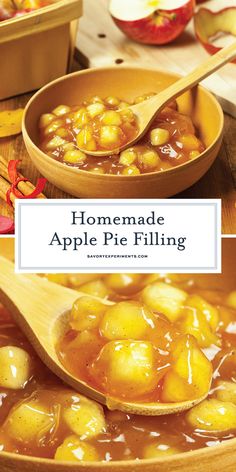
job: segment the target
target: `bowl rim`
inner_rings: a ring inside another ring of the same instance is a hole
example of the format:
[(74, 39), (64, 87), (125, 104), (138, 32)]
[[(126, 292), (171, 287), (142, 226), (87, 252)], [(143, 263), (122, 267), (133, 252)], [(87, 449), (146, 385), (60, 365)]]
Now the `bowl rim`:
[(68, 81), (72, 78), (77, 76), (91, 74), (101, 71), (129, 70), (138, 71), (143, 71), (147, 70), (151, 72), (166, 74), (178, 79), (182, 77), (181, 75), (160, 69), (128, 65), (121, 65), (118, 70), (116, 66), (100, 67), (85, 69), (69, 74), (63, 76), (47, 84), (39, 90), (31, 97), (26, 106), (24, 111), (22, 123), (22, 130), (24, 142), (28, 141), (36, 153), (49, 164), (53, 162), (58, 169), (67, 169), (68, 172), (76, 175), (84, 175), (91, 178), (102, 180), (106, 180), (110, 178), (114, 180), (130, 181), (130, 179), (134, 181), (141, 179), (148, 179), (151, 177), (159, 178), (163, 175), (170, 175), (177, 172), (181, 172), (183, 168), (187, 168), (203, 160), (207, 155), (217, 144), (222, 139), (224, 124), (224, 114), (221, 106), (213, 94), (203, 86), (199, 85), (198, 86), (213, 102), (220, 118), (220, 124), (219, 131), (214, 140), (199, 156), (194, 159), (166, 170), (150, 172), (142, 174), (131, 176), (112, 174), (96, 174), (86, 170), (74, 166), (70, 166), (54, 159), (45, 153), (33, 142), (28, 133), (26, 125), (26, 121), (27, 115), (31, 106), (34, 102), (36, 98), (43, 94), (47, 90), (61, 82)]
[(236, 445), (236, 437), (231, 439), (223, 441), (218, 445), (200, 448), (192, 451), (188, 451), (158, 458), (144, 459), (118, 460), (106, 462), (104, 461), (96, 461), (92, 462), (86, 461), (59, 461), (55, 459), (51, 459), (8, 452), (0, 451), (0, 465), (1, 463), (1, 457), (12, 460), (16, 460), (20, 463), (27, 463), (49, 465), (62, 466), (70, 471), (72, 466), (74, 468), (82, 467), (86, 469), (88, 467), (95, 470), (99, 467), (103, 467), (115, 469), (119, 472), (119, 468), (123, 466), (128, 467), (134, 466), (141, 468), (145, 465), (151, 465), (170, 464), (174, 460), (178, 459), (183, 460), (190, 460), (203, 454), (204, 456), (209, 455), (214, 457), (214, 453), (223, 449), (232, 452), (232, 447)]

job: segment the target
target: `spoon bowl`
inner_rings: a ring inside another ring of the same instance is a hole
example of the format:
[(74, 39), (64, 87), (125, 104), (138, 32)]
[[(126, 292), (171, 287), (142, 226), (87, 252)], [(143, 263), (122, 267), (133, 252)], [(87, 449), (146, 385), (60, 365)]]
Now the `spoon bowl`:
[(166, 105), (188, 90), (194, 87), (201, 81), (232, 60), (236, 57), (236, 41), (234, 43), (224, 48), (213, 56), (209, 58), (203, 63), (187, 75), (183, 77), (173, 84), (156, 95), (136, 105), (129, 107), (129, 108), (137, 118), (138, 126), (138, 133), (135, 138), (118, 148), (111, 150), (103, 150), (89, 151), (82, 148), (80, 149), (85, 153), (97, 157), (105, 157), (113, 154), (117, 154), (138, 142), (143, 137), (158, 114)]
[[(0, 300), (11, 313), (15, 321), (20, 327), (33, 346), (38, 355), (48, 368), (55, 374), (80, 393), (104, 405), (113, 410), (116, 409), (133, 414), (152, 416), (164, 415), (176, 413), (187, 410), (199, 403), (206, 397), (208, 393), (203, 397), (188, 401), (176, 403), (148, 403), (128, 402), (108, 396), (102, 393), (69, 373), (61, 363), (57, 355), (56, 346), (59, 339), (64, 333), (67, 325), (68, 314), (74, 301), (80, 297), (84, 296), (84, 293), (60, 286), (34, 274), (16, 274), (14, 271), (14, 263), (0, 256), (1, 271), (0, 274)], [(98, 299), (109, 306), (114, 302)]]

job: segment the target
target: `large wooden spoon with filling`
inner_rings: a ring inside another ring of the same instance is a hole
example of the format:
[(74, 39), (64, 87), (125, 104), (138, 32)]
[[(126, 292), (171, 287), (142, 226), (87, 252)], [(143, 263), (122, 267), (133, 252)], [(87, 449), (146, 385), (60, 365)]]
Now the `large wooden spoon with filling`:
[(159, 112), (170, 102), (188, 90), (192, 88), (204, 79), (229, 62), (236, 57), (236, 41), (234, 43), (224, 48), (214, 55), (209, 58), (203, 63), (187, 75), (181, 78), (165, 89), (149, 99), (138, 104), (129, 107), (137, 118), (138, 128), (138, 134), (132, 140), (116, 149), (108, 150), (89, 151), (81, 148), (84, 153), (97, 157), (102, 156), (107, 156), (113, 154), (117, 154), (138, 142), (144, 135)]
[[(122, 401), (103, 394), (86, 383), (70, 374), (61, 363), (57, 355), (56, 348), (57, 342), (67, 329), (68, 315), (75, 300), (85, 295), (85, 294), (59, 285), (48, 281), (47, 279), (33, 274), (16, 274), (14, 271), (14, 264), (10, 261), (0, 256), (0, 300), (11, 313), (15, 321), (20, 327), (30, 341), (38, 355), (41, 359), (51, 371), (76, 390), (82, 394), (92, 399), (105, 405), (111, 409), (115, 409), (134, 414), (155, 416), (175, 413), (190, 409), (193, 406), (201, 402), (205, 397), (198, 398), (193, 400), (177, 403), (139, 403)], [(99, 300), (108, 305), (114, 304), (106, 300)]]

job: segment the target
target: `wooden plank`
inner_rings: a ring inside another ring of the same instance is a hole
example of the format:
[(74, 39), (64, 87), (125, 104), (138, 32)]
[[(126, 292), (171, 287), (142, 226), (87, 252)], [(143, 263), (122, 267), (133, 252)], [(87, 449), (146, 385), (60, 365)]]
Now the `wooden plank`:
[[(181, 74), (186, 74), (205, 60), (209, 55), (195, 38), (193, 23), (192, 21), (185, 31), (177, 41), (168, 45), (160, 47), (142, 45), (128, 39), (115, 25), (108, 12), (108, 6), (109, 0), (86, 0), (84, 7), (84, 15), (80, 22), (80, 27), (78, 32), (76, 45), (77, 49), (77, 55), (85, 67), (98, 67), (115, 64), (117, 60), (121, 60), (123, 64), (137, 64), (164, 69)], [(203, 84), (217, 96), (225, 111), (236, 118), (236, 68), (235, 64), (228, 64), (222, 69), (204, 81)], [(218, 10), (227, 6), (235, 6), (235, 0), (211, 0), (203, 4), (213, 10)]]

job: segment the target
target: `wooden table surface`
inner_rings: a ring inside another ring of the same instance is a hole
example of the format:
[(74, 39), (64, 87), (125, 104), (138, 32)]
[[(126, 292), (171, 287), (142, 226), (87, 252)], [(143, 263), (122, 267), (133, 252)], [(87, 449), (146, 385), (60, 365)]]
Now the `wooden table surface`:
[[(229, 116), (225, 115), (225, 130), (223, 146), (215, 162), (211, 168), (200, 181), (190, 188), (180, 194), (176, 195), (174, 198), (222, 198), (222, 233), (227, 234), (236, 234), (236, 137), (236, 120)], [(24, 145), (23, 140), (21, 135), (16, 137), (6, 138), (0, 138), (0, 155), (7, 159), (22, 159), (21, 171), (32, 183), (36, 183), (39, 173), (31, 162)], [(0, 110), (9, 109), (14, 109), (20, 107), (24, 107), (31, 95), (29, 94), (5, 100), (0, 102)], [(71, 198), (71, 196), (58, 189), (49, 183), (47, 183), (44, 192), (47, 198)], [(8, 206), (0, 200), (0, 214), (5, 215), (9, 214)], [(77, 69), (81, 67), (77, 64)]]

